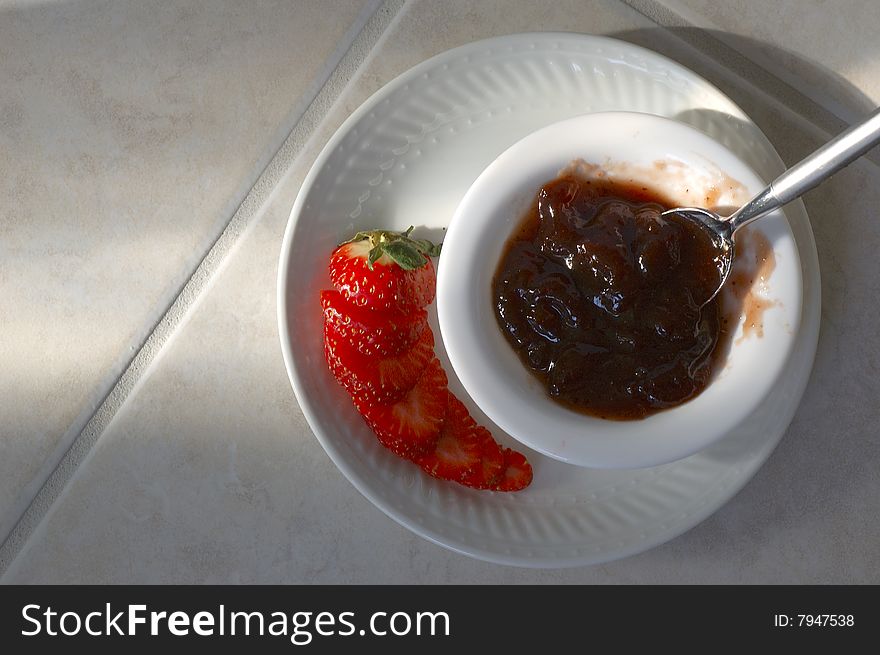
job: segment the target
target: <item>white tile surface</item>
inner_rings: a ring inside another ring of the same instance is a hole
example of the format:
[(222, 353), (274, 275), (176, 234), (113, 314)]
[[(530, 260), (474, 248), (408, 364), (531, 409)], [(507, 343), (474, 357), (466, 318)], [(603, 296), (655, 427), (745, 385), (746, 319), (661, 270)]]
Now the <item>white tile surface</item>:
[[(880, 270), (873, 252), (880, 239), (880, 225), (872, 218), (880, 200), (880, 172), (872, 163), (858, 163), (806, 200), (816, 231), (823, 274), (823, 328), (816, 368), (800, 411), (783, 442), (754, 480), (718, 513), (684, 536), (639, 556), (602, 566), (564, 571), (529, 571), (480, 563), (437, 547), (401, 528), (359, 495), (330, 461), (308, 429), (295, 401), (282, 364), (275, 321), (275, 276), (282, 231), (301, 180), (323, 143), (354, 108), (390, 78), (434, 53), (483, 36), (535, 29), (558, 29), (619, 34), (666, 52), (711, 76), (715, 68), (668, 39), (642, 16), (615, 1), (541, 3), (501, 1), (478, 4), (458, 0), (444, 3), (418, 2), (406, 6), (279, 186), (268, 207), (241, 242), (100, 440), (2, 580), (6, 582), (219, 582), (461, 583), (880, 582), (880, 522), (874, 509), (880, 490), (880, 451), (877, 446), (880, 346), (872, 328), (880, 318), (875, 302)], [(818, 144), (817, 135), (773, 103), (747, 93), (749, 88), (719, 77), (720, 83), (745, 107), (790, 164)]]
[(69, 443), (225, 224), (303, 108), (323, 82), (351, 35), (347, 34), (369, 3), (358, 0), (166, 2), (72, 0), (68, 2), (4, 2), (0, 7), (0, 194), (5, 200), (0, 208), (0, 435), (0, 541), (5, 536)]

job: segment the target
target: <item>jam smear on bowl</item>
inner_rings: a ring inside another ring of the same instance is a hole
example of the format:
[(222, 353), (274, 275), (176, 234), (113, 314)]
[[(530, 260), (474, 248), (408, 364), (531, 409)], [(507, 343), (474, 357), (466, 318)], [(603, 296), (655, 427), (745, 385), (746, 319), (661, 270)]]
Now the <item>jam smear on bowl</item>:
[(503, 333), (526, 367), (543, 383), (551, 397), (575, 411), (607, 419), (636, 420), (695, 398), (709, 383), (724, 348), (715, 348), (724, 329), (718, 297), (702, 307), (698, 304), (712, 293), (719, 283), (714, 246), (702, 228), (685, 220), (659, 216), (662, 211), (676, 206), (646, 186), (566, 172), (542, 187), (520, 226), (507, 243), (493, 281), (494, 312)]

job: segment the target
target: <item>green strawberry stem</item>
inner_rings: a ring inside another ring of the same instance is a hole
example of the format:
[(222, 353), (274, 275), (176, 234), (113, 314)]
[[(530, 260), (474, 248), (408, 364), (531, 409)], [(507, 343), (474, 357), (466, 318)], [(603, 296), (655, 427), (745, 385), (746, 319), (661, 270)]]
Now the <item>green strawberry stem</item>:
[(339, 245), (366, 240), (370, 241), (370, 249), (368, 257), (368, 266), (372, 270), (374, 263), (384, 255), (388, 257), (404, 270), (414, 270), (426, 264), (429, 257), (436, 257), (440, 255), (442, 244), (434, 244), (429, 240), (409, 238), (414, 227), (410, 226), (405, 232), (396, 232), (384, 230), (360, 231), (351, 239)]

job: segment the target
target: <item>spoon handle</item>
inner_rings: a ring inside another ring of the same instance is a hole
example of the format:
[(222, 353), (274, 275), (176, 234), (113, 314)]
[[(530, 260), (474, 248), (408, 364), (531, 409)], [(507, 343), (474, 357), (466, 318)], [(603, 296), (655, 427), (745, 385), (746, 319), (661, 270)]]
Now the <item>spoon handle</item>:
[(831, 176), (865, 153), (880, 142), (880, 107), (865, 120), (853, 126), (787, 170), (772, 182), (767, 188), (747, 203), (731, 216), (729, 221), (732, 232), (799, 197)]

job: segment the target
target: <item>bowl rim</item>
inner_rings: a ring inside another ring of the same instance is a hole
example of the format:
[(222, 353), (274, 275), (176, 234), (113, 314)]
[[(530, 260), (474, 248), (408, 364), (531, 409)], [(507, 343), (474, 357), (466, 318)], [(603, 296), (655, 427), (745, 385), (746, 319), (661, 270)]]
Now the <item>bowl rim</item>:
[[(478, 177), (462, 199), (449, 224), (437, 273), (437, 307), (440, 331), (450, 363), (471, 398), (490, 419), (517, 441), (547, 456), (576, 465), (598, 468), (637, 468), (654, 466), (685, 458), (720, 440), (747, 419), (782, 373), (793, 350), (800, 323), (803, 298), (803, 282), (798, 252), (791, 229), (783, 213), (778, 211), (785, 229), (783, 243), (774, 243), (774, 252), (794, 253), (784, 285), (784, 307), (792, 326), (786, 334), (774, 333), (776, 355), (750, 380), (754, 385), (744, 393), (748, 400), (722, 405), (718, 389), (726, 388), (719, 376), (695, 399), (637, 421), (608, 421), (573, 412), (549, 398), (537, 379), (521, 364), (492, 318), (492, 325), (484, 330), (472, 329), (481, 322), (472, 287), (482, 285), (485, 271), (497, 265), (497, 258), (487, 255), (461, 265), (462, 242), (480, 235), (481, 218), (491, 219), (510, 198), (512, 184), (534, 175), (534, 170), (553, 161), (554, 172), (542, 179), (550, 179), (572, 162), (572, 143), (560, 145), (559, 134), (589, 135), (590, 130), (654, 130), (668, 140), (679, 135), (684, 143), (697, 145), (683, 159), (696, 170), (695, 160), (734, 177), (755, 194), (765, 183), (746, 163), (726, 147), (695, 128), (669, 118), (629, 111), (588, 113), (547, 125), (524, 137), (504, 151)], [(478, 338), (468, 335), (494, 330), (493, 345), (503, 341), (506, 355), (495, 348), (493, 360), (475, 345)], [(493, 238), (502, 243), (507, 242), (513, 225), (519, 224), (519, 212), (502, 237), (497, 231)], [(519, 197), (533, 199), (540, 182)], [(524, 157), (539, 162), (523, 168)], [(585, 137), (575, 136), (570, 141), (581, 144)], [(510, 355), (516, 359), (517, 370), (509, 364)], [(686, 148), (668, 154), (681, 156)], [(540, 423), (531, 409), (540, 411)], [(657, 431), (669, 434), (658, 440)], [(499, 389), (510, 394), (503, 399)], [(492, 304), (486, 301), (484, 314)], [(586, 431), (592, 438), (582, 439)]]

